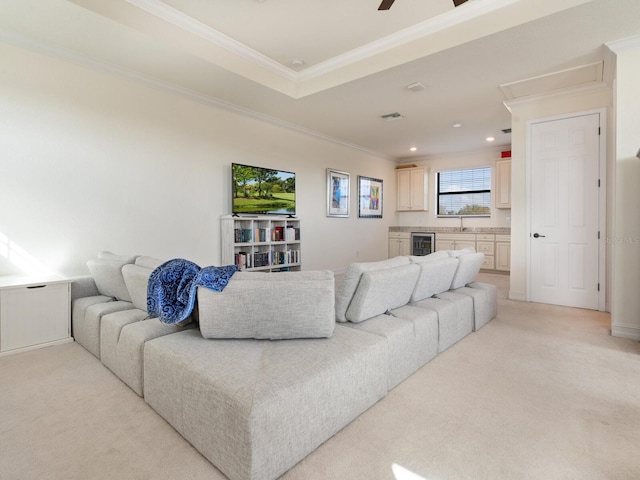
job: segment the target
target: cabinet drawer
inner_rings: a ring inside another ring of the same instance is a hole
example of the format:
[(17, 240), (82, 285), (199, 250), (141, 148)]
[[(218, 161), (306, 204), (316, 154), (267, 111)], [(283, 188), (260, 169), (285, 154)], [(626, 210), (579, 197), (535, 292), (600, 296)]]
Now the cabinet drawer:
[(388, 235), (389, 239), (410, 239), (411, 232), (389, 232)]
[(489, 234), (483, 233), (481, 234), (477, 234), (477, 237), (476, 237), (478, 241), (489, 241), (493, 242), (495, 238), (495, 235), (493, 234)]
[(502, 234), (504, 235), (496, 235), (495, 237), (495, 241), (498, 242), (510, 242), (510, 235), (506, 235)]
[(484, 242), (478, 241), (477, 244), (477, 251), (485, 254), (486, 255), (494, 255), (494, 245), (496, 245), (492, 242)]
[(458, 241), (462, 241), (475, 242), (476, 237), (475, 234), (457, 233), (436, 233), (436, 240), (451, 241), (449, 240)]
[(493, 270), (495, 267), (495, 260), (493, 256), (485, 256), (481, 266), (482, 269), (486, 269)]

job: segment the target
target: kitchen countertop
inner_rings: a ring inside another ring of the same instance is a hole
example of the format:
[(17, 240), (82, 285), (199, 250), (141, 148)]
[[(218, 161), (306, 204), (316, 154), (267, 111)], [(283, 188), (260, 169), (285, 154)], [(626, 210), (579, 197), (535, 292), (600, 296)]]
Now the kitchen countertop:
[(457, 227), (440, 227), (418, 226), (393, 226), (389, 228), (389, 232), (422, 232), (445, 233), (482, 233), (499, 234), (510, 235), (510, 227), (465, 227), (461, 230)]

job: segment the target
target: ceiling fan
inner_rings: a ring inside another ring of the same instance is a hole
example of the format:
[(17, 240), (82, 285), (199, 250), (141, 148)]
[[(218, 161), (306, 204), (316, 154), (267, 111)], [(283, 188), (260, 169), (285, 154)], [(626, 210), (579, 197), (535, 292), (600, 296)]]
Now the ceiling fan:
[[(378, 9), (379, 10), (389, 10), (393, 4), (395, 0), (382, 0), (382, 1)], [(469, 0), (453, 0), (454, 6), (457, 7)]]

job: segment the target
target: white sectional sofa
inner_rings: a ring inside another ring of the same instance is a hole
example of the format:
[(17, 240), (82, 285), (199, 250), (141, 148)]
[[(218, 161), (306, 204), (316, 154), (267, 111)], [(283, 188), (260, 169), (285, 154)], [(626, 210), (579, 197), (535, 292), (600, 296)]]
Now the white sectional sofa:
[(77, 341), (95, 355), (231, 480), (277, 478), (387, 394), (394, 387), (446, 349), (491, 320), (496, 315), (496, 287), (475, 281), (484, 254), (464, 251), (435, 252), (427, 257), (398, 257), (384, 261), (352, 264), (335, 290), (332, 272), (236, 273), (221, 293), (198, 286), (196, 312), (199, 321), (182, 327), (168, 326), (146, 314), (145, 292), (150, 272), (162, 262), (148, 257), (127, 258), (104, 254), (89, 263), (95, 282), (86, 277), (73, 286), (73, 330)]

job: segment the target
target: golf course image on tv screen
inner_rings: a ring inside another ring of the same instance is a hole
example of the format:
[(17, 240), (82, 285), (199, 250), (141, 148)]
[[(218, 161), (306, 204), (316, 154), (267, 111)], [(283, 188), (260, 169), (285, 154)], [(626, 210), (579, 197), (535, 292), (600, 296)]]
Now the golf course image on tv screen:
[(237, 214), (266, 214), (295, 215), (296, 211), (295, 178), (295, 173), (273, 169), (232, 163), (232, 213)]

